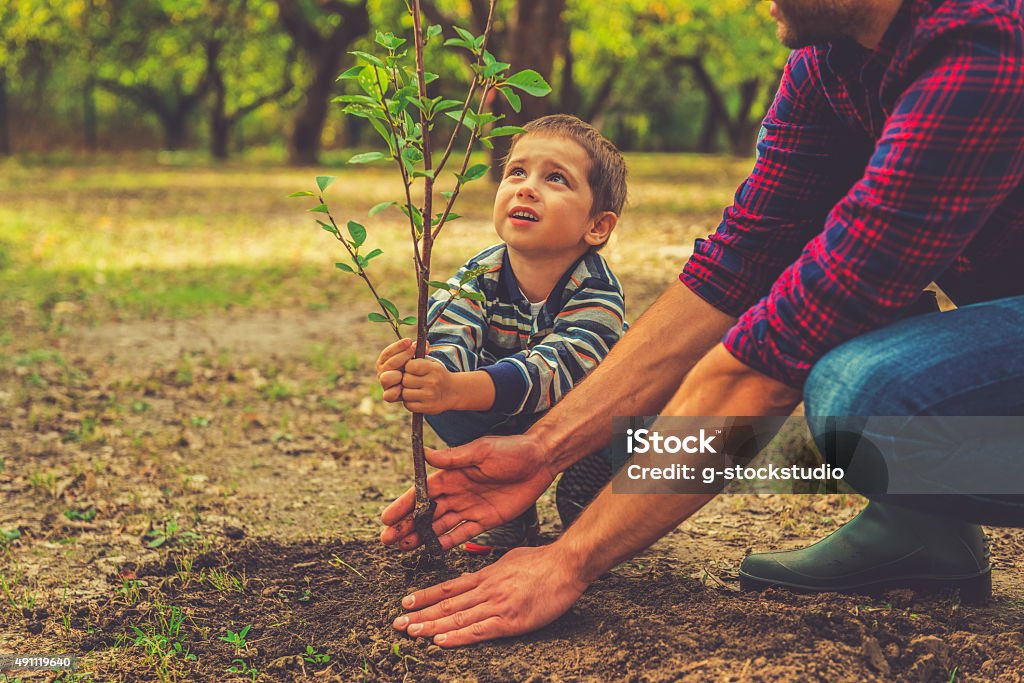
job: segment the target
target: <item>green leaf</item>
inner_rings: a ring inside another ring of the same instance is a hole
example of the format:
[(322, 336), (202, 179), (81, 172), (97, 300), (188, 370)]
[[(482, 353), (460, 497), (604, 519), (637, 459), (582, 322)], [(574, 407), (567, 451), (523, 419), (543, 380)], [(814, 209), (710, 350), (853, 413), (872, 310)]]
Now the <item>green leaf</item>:
[(366, 236), (366, 232), (365, 227), (358, 223), (350, 220), (347, 224), (348, 230), (353, 242), (354, 248), (358, 248), (365, 242)]
[(454, 195), (454, 191), (442, 191), (441, 193), (446, 199), (450, 199)]
[(472, 127), (476, 127), (476, 115), (471, 111), (467, 110), (463, 118), (461, 110), (459, 111), (448, 111), (444, 114), (457, 122), (462, 118), (464, 124)]
[(379, 313), (373, 312), (368, 314), (368, 320), (371, 322), (386, 323), (390, 320), (385, 316)]
[(476, 164), (471, 167), (462, 175), (456, 174), (461, 183), (466, 183), (481, 178), (486, 174), (490, 167), (485, 164)]
[(397, 306), (388, 299), (381, 298), (380, 301), (381, 305), (395, 318), (399, 318), (399, 312)]
[(335, 263), (336, 268), (348, 273), (355, 273), (355, 271), (352, 267), (347, 264), (340, 262)]
[(481, 76), (485, 79), (490, 79), (502, 73), (511, 66), (509, 63), (495, 61), (495, 62), (488, 64), (482, 71)]
[(526, 132), (526, 129), (519, 126), (500, 126), (491, 130), (486, 137), (488, 139), (505, 136), (514, 135)]
[(451, 99), (442, 100), (434, 106), (432, 113), (439, 113), (455, 109), (461, 109), (464, 103), (463, 101)]
[(362, 164), (369, 163), (387, 158), (386, 155), (380, 152), (369, 152), (355, 155), (348, 160), (347, 164)]
[(384, 33), (377, 31), (376, 33), (375, 42), (390, 50), (395, 50), (401, 47), (406, 41), (405, 39), (399, 38), (390, 32)]
[[(445, 223), (456, 220), (462, 217), (461, 215), (453, 212), (450, 212), (445, 219)], [(440, 222), (444, 214), (439, 212), (435, 217), (432, 222), (432, 226), (437, 226)]]
[(428, 286), (438, 289), (449, 290), (452, 288), (447, 282), (437, 281), (427, 281)]
[(485, 296), (483, 293), (472, 291), (460, 290), (459, 298), (467, 299), (480, 302), (485, 301)]
[(378, 100), (366, 95), (344, 95), (332, 98), (331, 102), (342, 103), (361, 104), (373, 107), (379, 106)]
[(350, 79), (358, 77), (362, 72), (366, 66), (361, 65), (357, 65), (348, 69), (339, 75), (335, 80), (338, 81), (346, 79)]
[(424, 72), (424, 80), (425, 84), (429, 84), (438, 79), (439, 75), (435, 73), (428, 72)]
[(317, 219), (317, 223), (326, 231), (334, 235), (337, 235), (337, 231), (333, 225), (324, 222)]
[(317, 176), (316, 179), (317, 184), (321, 192), (325, 191), (328, 186), (337, 178), (333, 176)]
[(518, 72), (506, 79), (503, 83), (519, 89), (528, 94), (537, 97), (543, 97), (551, 92), (551, 87), (539, 73), (530, 69)]
[(476, 267), (466, 270), (460, 278), (460, 286), (465, 284), (489, 271), (487, 265), (478, 265)]
[(383, 254), (383, 251), (380, 249), (374, 249), (368, 253), (364, 258), (363, 256), (364, 263), (368, 263), (371, 260)]
[(288, 195), (288, 198), (304, 197), (308, 197), (315, 196), (314, 192), (308, 191), (301, 191), (299, 192), (295, 192)]
[(309, 210), (311, 212), (317, 212), (327, 214), (330, 212), (326, 204), (321, 204)]
[(473, 52), (473, 46), (472, 42), (460, 39), (451, 38), (444, 41), (444, 46), (461, 47), (466, 49)]
[(378, 204), (371, 208), (368, 213), (369, 216), (372, 217), (392, 206), (396, 205), (396, 201), (387, 201)]
[(433, 168), (428, 171), (415, 171), (412, 173), (412, 177), (422, 177), (427, 178), (434, 179), (435, 175), (435, 171)]
[(386, 68), (383, 61), (374, 55), (360, 51), (353, 51), (349, 53), (375, 66), (382, 68)]
[(499, 88), (499, 90), (508, 102), (513, 111), (520, 112), (522, 105), (520, 96), (510, 88)]
[(428, 27), (426, 31), (426, 40), (428, 41), (442, 33), (442, 27), (437, 24)]
[(458, 26), (454, 26), (452, 27), (455, 31), (462, 39), (472, 44), (475, 40), (475, 36), (469, 31)]
[(418, 232), (422, 232), (423, 224), (423, 219), (421, 211), (416, 207), (411, 207), (407, 205), (401, 205), (400, 208), (406, 216), (411, 218)]
[(416, 316), (408, 316), (398, 321), (400, 325), (414, 325), (418, 322)]

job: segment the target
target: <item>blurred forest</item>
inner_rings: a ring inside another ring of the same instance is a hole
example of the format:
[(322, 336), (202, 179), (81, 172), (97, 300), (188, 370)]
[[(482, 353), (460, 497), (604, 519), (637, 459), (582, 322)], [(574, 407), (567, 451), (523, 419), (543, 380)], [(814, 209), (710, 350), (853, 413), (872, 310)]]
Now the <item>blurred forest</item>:
[[(363, 120), (342, 116), (331, 100), (355, 85), (335, 78), (352, 63), (351, 50), (371, 50), (375, 30), (410, 31), (412, 23), (403, 0), (0, 0), (0, 156), (60, 152), (197, 151), (219, 160), (260, 150), (267, 159), (301, 165), (317, 164), (323, 151), (373, 145), (374, 133)], [(596, 124), (624, 150), (751, 153), (758, 124), (774, 92), (787, 51), (777, 43), (764, 0), (626, 0), (598, 3), (581, 0), (500, 0), (491, 51), (515, 70), (535, 68), (555, 87), (551, 98), (527, 100), (522, 113), (501, 110), (503, 99), (491, 105), (513, 124), (550, 112), (570, 112)], [(429, 0), (423, 3), (428, 22), (483, 32), (487, 0)], [(434, 85), (458, 92), (470, 74), (463, 59), (437, 42), (426, 62), (443, 76)]]

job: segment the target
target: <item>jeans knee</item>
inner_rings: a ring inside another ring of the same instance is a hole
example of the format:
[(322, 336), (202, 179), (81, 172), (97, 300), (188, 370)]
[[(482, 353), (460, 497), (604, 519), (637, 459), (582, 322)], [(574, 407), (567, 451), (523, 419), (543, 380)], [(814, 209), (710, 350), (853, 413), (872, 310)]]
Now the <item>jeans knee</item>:
[(889, 390), (892, 381), (898, 377), (899, 363), (889, 355), (881, 353), (874, 345), (855, 339), (830, 351), (815, 364), (805, 384), (803, 392), (806, 416), (862, 416), (890, 414), (898, 398)]

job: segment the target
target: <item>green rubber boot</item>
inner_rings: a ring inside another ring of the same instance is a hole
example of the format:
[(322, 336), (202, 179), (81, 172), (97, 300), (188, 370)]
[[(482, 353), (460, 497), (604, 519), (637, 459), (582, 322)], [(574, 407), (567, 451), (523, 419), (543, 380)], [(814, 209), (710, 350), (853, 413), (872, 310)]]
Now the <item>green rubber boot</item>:
[(818, 543), (803, 549), (749, 555), (740, 566), (740, 581), (742, 590), (757, 590), (769, 587), (783, 587), (798, 591), (868, 593), (904, 587), (924, 591), (948, 589), (959, 589), (963, 603), (984, 603), (991, 595), (991, 571), (986, 540), (980, 526), (941, 518), (892, 505), (871, 502), (858, 516)]

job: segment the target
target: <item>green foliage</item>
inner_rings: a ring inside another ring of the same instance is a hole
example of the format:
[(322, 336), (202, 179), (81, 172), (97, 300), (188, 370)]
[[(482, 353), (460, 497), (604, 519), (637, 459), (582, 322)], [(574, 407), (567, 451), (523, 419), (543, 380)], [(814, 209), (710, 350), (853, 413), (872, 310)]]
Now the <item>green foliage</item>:
[(227, 635), (219, 637), (219, 639), (233, 645), (237, 651), (243, 651), (247, 649), (248, 645), (246, 641), (246, 636), (251, 627), (251, 624), (246, 626), (239, 631), (235, 632), (229, 629), (226, 630)]
[[(351, 52), (361, 62), (339, 74), (338, 81), (354, 81), (362, 92), (333, 98), (349, 116), (368, 121), (388, 150), (359, 153), (347, 160), (350, 165), (366, 164), (389, 159), (395, 163), (404, 187), (404, 200), (379, 203), (369, 211), (371, 217), (396, 204), (407, 217), (417, 256), (418, 277), (427, 286), (449, 290), (451, 300), (478, 296), (463, 289), (468, 280), (453, 288), (429, 282), (429, 247), (446, 222), (460, 217), (451, 210), (464, 184), (485, 177), (490, 167), (483, 163), (468, 165), (475, 142), (522, 132), (517, 126), (492, 126), (503, 117), (486, 111), (487, 94), (497, 91), (507, 94), (517, 90), (532, 96), (546, 96), (552, 89), (538, 72), (529, 70), (508, 74), (509, 63), (501, 62), (485, 48), (486, 37), (455, 26), (458, 37), (443, 41), (446, 48), (468, 51), (475, 61), (471, 66), (473, 76), (466, 96), (457, 99), (429, 95), (425, 84), (438, 80), (438, 75), (428, 71), (419, 60), (423, 52), (410, 54), (408, 40), (390, 32), (376, 31), (375, 44), (387, 52), (378, 54), (359, 50)], [(397, 336), (401, 336), (400, 327), (424, 322), (417, 328), (417, 336), (424, 336), (430, 324), (402, 314), (393, 302), (379, 294), (367, 270), (371, 260), (384, 252), (378, 248), (362, 253), (368, 234), (367, 227), (353, 220), (347, 221), (347, 237), (343, 235), (322, 194), (334, 178), (319, 175), (316, 180), (319, 192), (299, 191), (289, 197), (315, 197), (319, 203), (309, 211), (327, 214), (329, 222), (317, 221), (320, 226), (341, 242), (351, 261), (334, 263), (338, 270), (363, 279), (382, 310), (368, 313), (369, 322), (389, 324)], [(446, 207), (435, 215), (428, 207), (433, 205), (435, 185), (461, 139), (466, 138), (460, 170), (454, 171), (454, 188), (439, 193)], [(440, 152), (431, 133), (440, 115), (455, 120), (455, 127)], [(443, 32), (438, 25), (423, 28), (423, 45)], [(418, 183), (423, 182), (423, 204), (413, 201)]]

